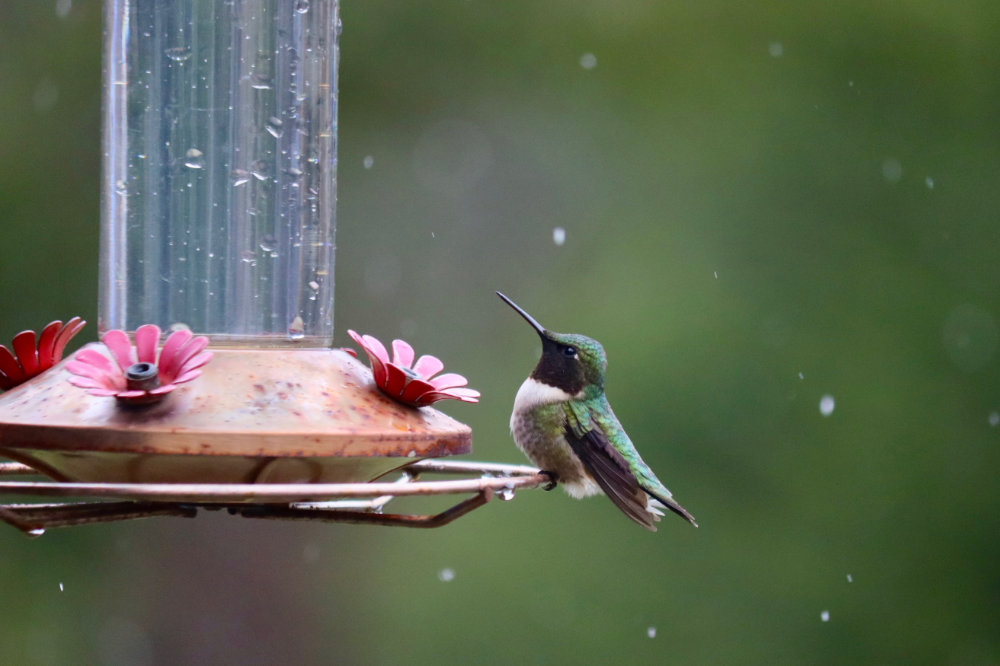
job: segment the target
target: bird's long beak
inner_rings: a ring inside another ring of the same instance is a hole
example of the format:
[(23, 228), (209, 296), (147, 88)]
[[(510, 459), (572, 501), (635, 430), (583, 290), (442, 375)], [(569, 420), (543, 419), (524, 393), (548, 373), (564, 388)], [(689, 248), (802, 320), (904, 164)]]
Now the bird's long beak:
[(546, 329), (524, 310), (501, 292), (497, 291), (497, 295), (510, 306), (530, 324), (543, 339), (546, 337)]

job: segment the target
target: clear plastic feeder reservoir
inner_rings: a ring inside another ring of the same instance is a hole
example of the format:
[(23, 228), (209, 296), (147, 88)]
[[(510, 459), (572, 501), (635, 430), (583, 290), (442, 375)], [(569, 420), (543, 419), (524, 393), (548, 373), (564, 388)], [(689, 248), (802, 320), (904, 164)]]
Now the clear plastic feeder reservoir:
[(211, 337), (213, 345), (322, 347), (332, 341), (339, 13), (337, 0), (106, 0), (104, 75), (104, 166), (99, 326), (102, 332), (153, 323), (165, 330), (182, 326)]

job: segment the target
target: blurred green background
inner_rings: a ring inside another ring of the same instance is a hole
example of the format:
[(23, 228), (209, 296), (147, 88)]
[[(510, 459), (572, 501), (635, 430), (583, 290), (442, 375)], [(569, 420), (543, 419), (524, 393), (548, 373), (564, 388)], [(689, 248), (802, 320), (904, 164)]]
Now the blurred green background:
[[(510, 504), (497, 501), (438, 531), (269, 523), (209, 515), (53, 531), (36, 541), (0, 528), (0, 663), (279, 663), (1000, 664), (1000, 491), (1000, 385), (997, 356), (1000, 274), (1000, 5), (993, 1), (691, 2), (368, 0), (344, 2), (342, 38), (336, 328), (339, 345), (348, 326), (437, 354), (484, 393), (480, 406), (446, 404), (444, 410), (474, 427), (475, 460), (523, 462), (506, 429), (513, 395), (538, 358), (538, 338), (492, 292), (502, 289), (551, 329), (586, 333), (604, 342), (609, 356), (608, 397), (646, 459), (702, 525), (698, 531), (669, 516), (655, 535), (639, 529), (602, 498), (574, 501), (563, 493), (523, 492)], [(99, 205), (101, 4), (94, 0), (9, 0), (0, 8), (0, 338), (78, 313), (95, 323)], [(820, 413), (823, 396), (833, 397), (833, 412)]]

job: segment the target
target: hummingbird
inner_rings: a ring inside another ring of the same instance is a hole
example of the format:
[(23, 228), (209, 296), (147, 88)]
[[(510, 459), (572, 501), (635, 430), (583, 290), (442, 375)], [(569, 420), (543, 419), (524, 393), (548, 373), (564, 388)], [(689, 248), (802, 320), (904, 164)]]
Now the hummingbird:
[(556, 333), (545, 328), (499, 290), (496, 294), (526, 320), (541, 337), (542, 355), (536, 367), (517, 392), (510, 422), (511, 433), (518, 447), (534, 464), (547, 473), (573, 497), (579, 498), (603, 492), (629, 518), (650, 531), (656, 531), (655, 523), (664, 515), (662, 509), (669, 509), (697, 527), (694, 517), (676, 501), (641, 457), (608, 403), (604, 390), (607, 361), (605, 351), (599, 342), (583, 335)]

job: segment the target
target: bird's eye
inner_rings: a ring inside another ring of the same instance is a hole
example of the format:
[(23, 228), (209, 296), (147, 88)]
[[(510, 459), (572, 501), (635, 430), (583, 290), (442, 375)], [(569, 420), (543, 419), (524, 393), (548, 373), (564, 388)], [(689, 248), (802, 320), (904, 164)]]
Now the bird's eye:
[(572, 358), (577, 356), (577, 351), (575, 347), (571, 346), (566, 346), (563, 350), (564, 355), (568, 357)]

